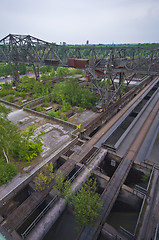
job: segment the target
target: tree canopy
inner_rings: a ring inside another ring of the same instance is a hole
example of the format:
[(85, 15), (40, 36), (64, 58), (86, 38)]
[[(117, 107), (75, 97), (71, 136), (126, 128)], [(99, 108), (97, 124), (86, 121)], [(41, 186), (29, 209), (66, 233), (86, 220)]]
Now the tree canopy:
[(96, 192), (97, 188), (96, 180), (91, 178), (87, 180), (87, 182), (83, 184), (82, 188), (78, 191), (77, 195), (74, 196), (72, 201), (74, 206), (74, 212), (76, 221), (80, 224), (81, 228), (89, 225), (93, 226), (102, 208), (102, 204), (100, 200), (100, 195)]
[(54, 97), (57, 102), (61, 102), (65, 101), (71, 104), (72, 105), (76, 105), (88, 108), (93, 108), (96, 102), (97, 102), (97, 98), (94, 93), (90, 92), (89, 89), (80, 87), (77, 81), (78, 80), (72, 79), (65, 81), (55, 84), (54, 88), (52, 94), (53, 92)]

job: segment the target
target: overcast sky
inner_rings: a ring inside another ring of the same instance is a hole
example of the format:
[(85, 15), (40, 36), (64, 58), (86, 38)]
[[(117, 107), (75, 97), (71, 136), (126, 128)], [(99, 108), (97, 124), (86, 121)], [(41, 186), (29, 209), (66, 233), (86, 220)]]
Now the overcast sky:
[(128, 43), (159, 42), (159, 0), (55, 0), (2, 0), (0, 6), (0, 17), (1, 21), (0, 30), (0, 39), (1, 39), (10, 33), (23, 35), (24, 34), (28, 34), (49, 42), (55, 42), (58, 44), (61, 42), (65, 42), (69, 44), (85, 44), (88, 39), (90, 44), (97, 43)]

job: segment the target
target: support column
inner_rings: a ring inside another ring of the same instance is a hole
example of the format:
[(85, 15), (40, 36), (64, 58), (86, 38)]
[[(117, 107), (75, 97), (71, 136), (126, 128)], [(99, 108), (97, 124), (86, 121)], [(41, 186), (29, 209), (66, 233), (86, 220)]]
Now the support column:
[(33, 63), (33, 68), (35, 75), (37, 81), (39, 81), (39, 65), (36, 65), (36, 67)]
[(124, 80), (124, 74), (125, 73), (121, 72), (119, 74), (119, 96), (121, 99), (122, 95), (122, 91), (121, 86)]
[(13, 69), (12, 70), (13, 80), (13, 84), (16, 88), (18, 86), (19, 82), (19, 76), (18, 67), (18, 63), (17, 62), (12, 65)]

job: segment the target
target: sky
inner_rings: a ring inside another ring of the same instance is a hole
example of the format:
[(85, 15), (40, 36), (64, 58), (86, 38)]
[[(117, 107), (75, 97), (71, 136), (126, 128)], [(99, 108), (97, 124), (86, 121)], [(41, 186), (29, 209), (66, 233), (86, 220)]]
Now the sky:
[(138, 43), (144, 43), (159, 42), (159, 33), (158, 29), (159, 23), (159, 0), (77, 0), (25, 0), (2, 0), (0, 6), (0, 17), (1, 21), (0, 30), (0, 39), (1, 39), (9, 34), (30, 35), (49, 42), (54, 42), (58, 44), (61, 42), (65, 42), (68, 44), (85, 44), (88, 39), (90, 44), (96, 44), (103, 43), (101, 44)]

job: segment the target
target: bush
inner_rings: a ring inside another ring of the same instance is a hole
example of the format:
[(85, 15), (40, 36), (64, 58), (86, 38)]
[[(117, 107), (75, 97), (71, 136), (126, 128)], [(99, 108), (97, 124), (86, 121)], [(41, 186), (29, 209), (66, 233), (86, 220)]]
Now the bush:
[(71, 107), (70, 103), (69, 103), (65, 101), (63, 101), (62, 104), (61, 112), (66, 112), (71, 109)]
[(26, 106), (25, 104), (25, 108), (28, 108), (29, 110), (30, 106), (28, 103)]
[(49, 111), (47, 114), (48, 116), (58, 118), (58, 117), (57, 113), (53, 110)]
[(0, 186), (7, 182), (9, 182), (17, 173), (17, 171), (15, 165), (12, 163), (8, 163), (6, 164), (1, 166), (0, 169)]
[(42, 148), (41, 136), (43, 133), (41, 132), (38, 136), (34, 137), (34, 133), (35, 127), (32, 125), (31, 125), (28, 132), (24, 132), (21, 137), (21, 144), (18, 151), (19, 159), (24, 160), (22, 161), (27, 161), (29, 162), (37, 156), (43, 151)]
[(9, 102), (13, 102), (14, 98), (14, 96), (12, 95), (8, 95), (7, 97), (6, 95), (6, 100)]
[(36, 107), (36, 111), (38, 111), (38, 112), (42, 111), (42, 107), (43, 106), (39, 105)]
[(37, 156), (42, 152), (42, 144), (39, 140), (39, 142), (29, 142), (28, 147), (27, 145), (28, 150), (27, 148), (27, 153), (24, 157), (26, 161), (27, 160), (29, 162)]
[(16, 92), (12, 89), (2, 89), (4, 90), (0, 91), (0, 97), (5, 97), (3, 96), (11, 95), (12, 93), (12, 95)]
[(49, 104), (46, 100), (44, 103), (45, 108), (46, 107), (50, 106), (49, 105)]
[(81, 107), (79, 107), (78, 110), (79, 113), (82, 113), (83, 112), (83, 108)]
[(11, 83), (5, 82), (2, 86), (3, 89), (11, 89), (13, 85), (13, 83)]
[(68, 119), (68, 118), (64, 113), (61, 119), (65, 121), (69, 120)]
[(53, 170), (53, 166), (52, 161), (50, 164), (46, 164), (42, 170), (35, 179), (35, 187), (37, 191), (42, 191), (46, 189), (50, 184), (54, 177)]
[(24, 98), (26, 95), (26, 93), (24, 92), (20, 92), (19, 95), (20, 97)]

